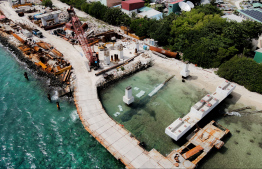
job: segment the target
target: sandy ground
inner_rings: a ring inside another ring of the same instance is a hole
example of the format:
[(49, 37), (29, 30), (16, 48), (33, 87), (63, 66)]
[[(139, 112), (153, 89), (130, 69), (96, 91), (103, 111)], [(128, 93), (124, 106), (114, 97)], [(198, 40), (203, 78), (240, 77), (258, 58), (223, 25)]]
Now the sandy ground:
[[(215, 91), (217, 86), (221, 84), (225, 79), (221, 78), (217, 75), (215, 73), (216, 69), (203, 69), (199, 67), (197, 67), (193, 64), (190, 64), (189, 67), (191, 77), (187, 80), (200, 88), (203, 88), (209, 92), (212, 93)], [(248, 91), (246, 88), (240, 85), (236, 84), (236, 87), (232, 94), (234, 102), (239, 103), (241, 103), (247, 106), (255, 106), (258, 110), (262, 110), (262, 95), (257, 93)], [(153, 56), (153, 57), (155, 61), (155, 65), (161, 67), (170, 71), (173, 71), (176, 76), (177, 79), (182, 79), (180, 72), (183, 68), (184, 67), (184, 63), (178, 60), (174, 59), (163, 59), (156, 56)]]
[[(200, 88), (204, 88), (206, 90), (211, 93), (215, 91), (217, 86), (221, 84), (225, 79), (221, 78), (214, 73), (216, 69), (204, 69), (197, 67), (193, 64), (189, 64), (189, 68), (191, 76), (188, 80), (189, 81)], [(243, 104), (247, 106), (255, 106), (258, 110), (262, 110), (262, 95), (257, 93), (251, 92), (244, 88), (244, 87), (237, 84), (237, 86), (233, 93), (233, 97), (235, 102)], [(79, 59), (85, 61), (86, 59), (79, 54), (83, 52), (79, 46), (74, 47), (66, 41), (61, 45), (61, 39), (42, 30), (47, 38), (47, 40), (51, 41), (57, 48), (69, 58), (69, 61), (73, 61), (75, 59)], [(159, 57), (155, 55), (152, 55), (155, 65), (167, 70), (173, 72), (177, 79), (181, 79), (180, 71), (183, 69), (184, 63), (178, 60), (174, 59), (164, 59)], [(87, 17), (89, 21), (91, 21), (96, 25), (106, 25), (106, 28), (109, 29), (120, 30), (119, 27), (112, 26), (105, 23), (94, 18), (83, 12), (76, 9), (77, 15), (84, 18)], [(131, 40), (130, 49), (124, 49), (124, 55), (126, 59), (134, 55), (129, 53), (134, 50), (135, 44)], [(54, 5), (60, 8), (64, 8), (65, 10), (69, 6), (57, 0), (52, 0)], [(93, 80), (93, 86), (99, 77), (94, 76), (94, 73), (90, 73), (93, 74), (87, 76)], [(142, 45), (146, 42), (142, 41), (139, 41), (140, 45), (140, 51), (142, 51)], [(12, 15), (13, 19), (22, 19), (17, 16)], [(95, 47), (96, 52), (97, 51), (97, 47)], [(12, 13), (9, 9), (8, 12)]]

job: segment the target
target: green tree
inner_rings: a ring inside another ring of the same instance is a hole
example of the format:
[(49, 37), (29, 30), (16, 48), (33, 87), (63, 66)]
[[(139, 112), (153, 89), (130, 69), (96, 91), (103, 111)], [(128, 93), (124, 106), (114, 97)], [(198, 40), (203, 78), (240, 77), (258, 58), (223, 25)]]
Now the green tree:
[(103, 19), (105, 15), (106, 11), (107, 13), (108, 7), (105, 6), (99, 2), (92, 2), (89, 8), (89, 12), (88, 13), (92, 16), (97, 18), (98, 19)]
[(130, 28), (136, 35), (141, 37), (143, 36), (147, 36), (148, 24), (148, 19), (146, 18), (140, 18), (138, 19), (132, 20), (131, 23)]
[(51, 0), (43, 0), (42, 3), (43, 6), (52, 8), (53, 3), (52, 2)]
[(105, 14), (103, 20), (108, 23), (114, 25), (121, 25), (121, 24), (126, 22), (126, 15), (129, 19), (129, 17), (120, 10), (122, 9), (116, 8), (111, 8), (113, 9), (108, 9)]
[(262, 95), (262, 65), (255, 62), (253, 59), (247, 58), (243, 56), (235, 56), (227, 62), (221, 65), (219, 68), (218, 72), (217, 72), (219, 76), (231, 81), (235, 82), (241, 85), (244, 85), (247, 89), (251, 91), (261, 93)]

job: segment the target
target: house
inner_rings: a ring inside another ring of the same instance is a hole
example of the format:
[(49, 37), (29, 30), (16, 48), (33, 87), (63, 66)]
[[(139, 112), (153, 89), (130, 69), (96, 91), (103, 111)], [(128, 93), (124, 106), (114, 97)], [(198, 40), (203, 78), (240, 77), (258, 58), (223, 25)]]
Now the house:
[(122, 1), (123, 0), (100, 0), (101, 4), (102, 4), (108, 7), (112, 7), (118, 5), (120, 5)]
[(140, 8), (144, 7), (144, 3), (146, 3), (142, 0), (129, 0), (127, 1), (122, 1), (121, 3), (122, 7), (122, 11), (127, 14), (129, 15), (133, 14), (131, 13), (133, 12), (137, 13), (139, 8)]
[(163, 13), (160, 12), (152, 8), (147, 7), (143, 7), (139, 9), (138, 10), (139, 13), (138, 14), (139, 17), (144, 17), (146, 16), (147, 18), (159, 20), (159, 19), (163, 18)]
[(184, 2), (184, 0), (177, 0), (177, 1), (170, 3), (169, 2), (168, 9), (168, 14), (172, 13), (173, 12), (174, 13), (182, 11), (181, 10), (181, 8), (179, 6), (179, 2)]

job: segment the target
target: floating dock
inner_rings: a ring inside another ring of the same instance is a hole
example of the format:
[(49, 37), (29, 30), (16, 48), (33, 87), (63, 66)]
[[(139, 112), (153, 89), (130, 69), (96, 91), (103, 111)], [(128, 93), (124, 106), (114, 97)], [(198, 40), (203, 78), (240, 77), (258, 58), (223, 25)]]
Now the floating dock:
[(165, 133), (172, 138), (177, 141), (178, 140), (188, 131), (212, 110), (221, 102), (235, 89), (236, 85), (228, 81), (226, 81), (217, 87), (216, 91), (212, 94), (208, 94), (193, 106), (191, 108), (190, 112), (185, 116), (183, 118), (179, 118), (176, 120), (165, 129)]

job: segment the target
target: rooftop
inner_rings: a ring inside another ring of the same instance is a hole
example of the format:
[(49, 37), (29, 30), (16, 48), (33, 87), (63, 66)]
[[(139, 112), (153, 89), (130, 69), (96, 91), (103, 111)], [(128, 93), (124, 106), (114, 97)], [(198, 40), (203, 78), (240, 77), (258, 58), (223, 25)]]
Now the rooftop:
[(262, 7), (262, 4), (260, 3), (253, 3), (253, 7), (255, 8), (260, 7)]
[(145, 16), (149, 17), (147, 18), (152, 18), (153, 19), (154, 18), (158, 20), (162, 17), (162, 13), (154, 9), (150, 9), (152, 10), (148, 10), (141, 13), (139, 13), (139, 15), (144, 17)]
[(126, 1), (122, 1), (122, 3), (125, 3), (130, 4), (134, 3), (145, 2), (142, 0), (130, 0)]
[(262, 10), (258, 9), (245, 9), (243, 10), (238, 10), (239, 13), (246, 16), (247, 17), (255, 21), (262, 23)]
[(138, 10), (142, 12), (144, 12), (154, 9), (149, 7), (143, 6), (145, 7), (143, 7), (139, 9)]
[(178, 0), (174, 2), (169, 3), (171, 4), (175, 4), (183, 1), (185, 0)]
[(223, 18), (227, 18), (228, 21), (236, 21), (240, 23), (241, 22), (245, 19), (236, 15), (232, 14), (233, 15), (225, 15), (221, 17)]

